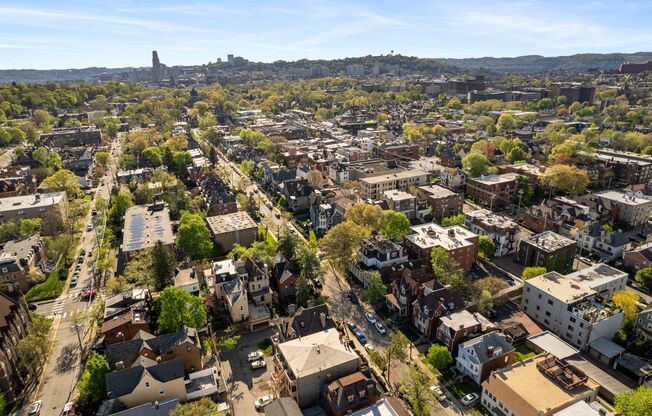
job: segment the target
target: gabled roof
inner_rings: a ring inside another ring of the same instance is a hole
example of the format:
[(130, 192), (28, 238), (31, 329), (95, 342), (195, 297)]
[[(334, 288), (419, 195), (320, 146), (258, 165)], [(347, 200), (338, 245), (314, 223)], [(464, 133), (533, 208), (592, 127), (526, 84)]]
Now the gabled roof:
[(141, 365), (127, 368), (109, 373), (105, 375), (106, 387), (107, 394), (109, 398), (118, 398), (132, 393), (142, 379), (145, 374), (149, 374), (153, 378), (162, 383), (166, 383), (179, 378), (183, 379), (184, 375), (182, 363), (180, 359), (174, 359), (146, 368)]
[(462, 343), (459, 347), (460, 352), (464, 349), (473, 349), (478, 360), (478, 363), (482, 364), (498, 356), (514, 351), (514, 347), (507, 341), (504, 335), (496, 331), (493, 331)]
[[(281, 323), (284, 337), (287, 339), (299, 337), (304, 337), (322, 331), (330, 329), (335, 327), (335, 323), (331, 317), (327, 304), (323, 304), (307, 308), (299, 308), (296, 312), (293, 317), (287, 319)], [(322, 314), (324, 314), (326, 326), (322, 325)], [(287, 324), (287, 329), (282, 327)]]

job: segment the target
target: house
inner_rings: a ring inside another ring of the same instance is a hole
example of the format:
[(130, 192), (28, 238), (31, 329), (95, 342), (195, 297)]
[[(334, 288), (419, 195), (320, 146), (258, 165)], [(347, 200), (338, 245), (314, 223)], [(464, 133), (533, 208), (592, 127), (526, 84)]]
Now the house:
[(434, 218), (441, 219), (445, 217), (455, 216), (461, 213), (464, 201), (463, 195), (459, 193), (454, 192), (447, 188), (437, 185), (431, 185), (418, 187), (420, 195), (424, 196), (430, 208)]
[(211, 216), (228, 214), (236, 212), (238, 211), (235, 195), (222, 179), (214, 175), (210, 175), (201, 180), (200, 185), (201, 192), (209, 215)]
[(646, 342), (652, 342), (652, 304), (643, 310), (639, 312), (636, 318), (634, 325), (634, 330), (638, 339), (640, 339)]
[(175, 275), (173, 279), (175, 287), (179, 287), (183, 289), (187, 292), (193, 295), (199, 295), (200, 291), (200, 282), (195, 271), (192, 267), (186, 267), (179, 269), (175, 270)]
[(458, 190), (462, 190), (466, 187), (467, 175), (460, 169), (458, 168), (454, 169), (448, 168), (446, 169), (442, 169), (440, 173), (440, 181), (441, 185), (451, 189)]
[(295, 287), (300, 271), (294, 263), (286, 259), (284, 255), (280, 252), (278, 252), (272, 261), (272, 266), (270, 276), (272, 283), (272, 285), (278, 294), (280, 299), (286, 302), (293, 302), (295, 299), (296, 291)]
[(406, 266), (398, 279), (392, 281), (389, 287), (391, 293), (386, 295), (386, 305), (391, 312), (395, 313), (400, 317), (412, 317), (412, 304), (418, 297), (422, 296), (426, 287), (434, 291), (445, 287), (428, 271), (425, 266), (419, 267), (412, 267)]
[(623, 252), (627, 251), (631, 246), (630, 240), (620, 231), (606, 231), (599, 222), (594, 222), (577, 232), (576, 237), (578, 248), (582, 251), (586, 250), (598, 256), (608, 262), (618, 259), (623, 258)]
[(634, 272), (644, 268), (648, 268), (652, 267), (652, 242), (651, 242), (626, 250), (623, 254), (623, 265), (625, 269)]
[(285, 196), (288, 209), (294, 212), (308, 210), (311, 205), (311, 195), (313, 195), (314, 190), (306, 179), (297, 179), (295, 180), (285, 181), (280, 187), (281, 194)]
[(358, 262), (350, 267), (350, 271), (363, 285), (367, 286), (368, 280), (365, 273), (370, 270), (378, 271), (407, 261), (408, 257), (404, 254), (402, 246), (395, 242), (387, 238), (380, 235), (374, 235), (363, 242), (357, 258)]
[(289, 340), (308, 336), (318, 332), (331, 329), (336, 327), (335, 322), (332, 318), (329, 310), (327, 304), (323, 304), (305, 308), (300, 308), (291, 316), (286, 318), (282, 318), (278, 324), (278, 331), (279, 341), (282, 342)]
[(251, 257), (247, 257), (237, 263), (239, 275), (243, 276), (247, 286), (248, 299), (258, 305), (266, 305), (271, 306), (272, 302), (272, 292), (267, 271), (267, 267), (264, 263), (255, 261)]
[(445, 148), (442, 152), (440, 156), (440, 164), (445, 167), (450, 168), (462, 168), (462, 158), (450, 148)]
[(361, 185), (361, 197), (375, 199), (379, 199), (384, 191), (392, 190), (396, 189), (401, 190), (406, 190), (411, 186), (423, 186), (428, 184), (430, 180), (430, 176), (427, 172), (417, 169), (394, 169), (388, 172), (383, 172), (363, 177), (359, 181)]
[(180, 359), (186, 374), (203, 369), (200, 339), (195, 329), (189, 328), (184, 325), (176, 332), (155, 336), (145, 331), (140, 331), (131, 339), (125, 341), (107, 345), (106, 352), (106, 358), (112, 368), (118, 370), (137, 365), (151, 366), (159, 362), (169, 361), (175, 359)]
[(612, 211), (613, 218), (632, 227), (647, 223), (652, 211), (652, 197), (643, 194), (639, 192), (632, 192), (621, 190), (609, 190), (594, 194), (594, 197), (599, 199), (606, 207)]
[(459, 310), (464, 307), (464, 302), (460, 294), (450, 291), (449, 287), (444, 286), (432, 289), (424, 287), (423, 292), (416, 298), (412, 304), (412, 314), (411, 323), (419, 332), (427, 337), (431, 338), (435, 336), (438, 324), (440, 323), (441, 318)]
[(458, 351), (458, 345), (465, 339), (472, 334), (483, 332), (489, 323), (484, 317), (478, 313), (472, 313), (465, 310), (461, 310), (439, 318), (441, 319), (436, 331), (435, 339), (440, 343), (448, 347), (455, 357)]
[(529, 316), (546, 327), (553, 333), (559, 336), (564, 340), (580, 349), (584, 349), (595, 340), (602, 337), (612, 339), (620, 327), (623, 317), (623, 311), (603, 305), (596, 297), (598, 293), (587, 285), (579, 285), (575, 279), (579, 277), (570, 278), (553, 271), (530, 279), (525, 281), (521, 303), (521, 309)]
[(476, 202), (485, 206), (488, 206), (491, 211), (494, 207), (502, 208), (513, 203), (518, 189), (516, 181), (517, 175), (512, 173), (505, 173), (507, 174), (482, 176), (478, 178), (468, 178), (466, 182), (466, 189), (465, 194)]
[(360, 362), (358, 355), (343, 342), (341, 334), (334, 327), (307, 336), (293, 339), (276, 345), (277, 353), (274, 357), (275, 366), (272, 375), (271, 381), (275, 394), (281, 397), (290, 397), (296, 400), (300, 408), (305, 408), (314, 404), (320, 398), (321, 385), (334, 381), (343, 376), (351, 374), (359, 370)]
[(137, 205), (129, 207), (126, 211), (124, 218), (123, 239), (121, 250), (127, 259), (133, 258), (133, 256), (142, 251), (154, 247), (157, 241), (161, 241), (165, 246), (173, 247), (175, 243), (175, 238), (170, 217), (170, 211), (166, 204), (162, 202), (158, 202), (150, 205)]
[(186, 393), (183, 366), (179, 358), (149, 366), (137, 365), (105, 374), (105, 380), (108, 399), (116, 399), (129, 408), (156, 401), (162, 401), (167, 399), (176, 398), (181, 402), (186, 402)]
[(27, 330), (30, 320), (29, 310), (26, 301), (22, 295), (17, 299), (13, 299), (0, 291), (0, 389), (5, 398), (8, 403), (13, 403), (22, 392), (26, 382), (25, 375), (19, 367), (17, 352), (17, 346), (19, 341), (27, 335)]
[(11, 240), (6, 243), (0, 252), (0, 270), (2, 273), (2, 280), (7, 284), (6, 288), (10, 293), (18, 289), (25, 292), (29, 289), (30, 285), (28, 278), (29, 274), (38, 267), (41, 262), (45, 260), (45, 247), (44, 240), (37, 234), (30, 237), (26, 237), (19, 240)]
[(481, 235), (486, 235), (494, 241), (496, 249), (493, 257), (501, 257), (515, 252), (520, 240), (520, 227), (517, 223), (506, 217), (496, 214), (491, 211), (484, 209), (480, 209), (475, 211), (465, 213), (464, 225), (474, 233)]
[(266, 171), (267, 182), (271, 185), (272, 190), (276, 191), (280, 191), (281, 186), (284, 182), (289, 181), (296, 179), (296, 169), (288, 169), (284, 167), (274, 171), (270, 170), (267, 175)]
[(562, 273), (569, 272), (572, 268), (572, 264), (576, 250), (576, 242), (551, 231), (545, 231), (519, 242), (517, 257), (517, 261), (526, 267), (544, 267), (549, 271), (556, 271)]
[(317, 232), (326, 233), (331, 228), (344, 220), (344, 210), (337, 204), (325, 203), (321, 203), (310, 206), (310, 212), (311, 228)]
[(206, 217), (206, 221), (211, 231), (215, 243), (220, 245), (224, 252), (230, 251), (235, 244), (245, 247), (249, 247), (255, 240), (258, 230), (258, 226), (250, 216), (244, 211), (237, 212), (223, 215)]
[(114, 413), (109, 416), (169, 416), (179, 404), (179, 399), (175, 397), (165, 400), (159, 400), (149, 403), (147, 403)]
[(41, 231), (42, 235), (53, 235), (63, 230), (67, 216), (68, 210), (68, 200), (65, 192), (60, 192), (44, 193), (38, 194), (14, 196), (0, 199), (0, 222), (5, 223), (12, 221), (17, 223), (24, 219), (42, 219)]
[(439, 247), (447, 251), (451, 258), (456, 261), (460, 268), (465, 273), (470, 272), (473, 264), (477, 256), (478, 248), (478, 235), (470, 231), (463, 227), (457, 226), (443, 227), (435, 223), (428, 223), (411, 227), (413, 232), (405, 237), (404, 244), (409, 256), (416, 259), (423, 259), (429, 262), (431, 252), (433, 248)]
[(104, 341), (107, 345), (128, 340), (136, 336), (139, 331), (150, 331), (150, 320), (151, 316), (148, 310), (143, 309), (139, 310), (128, 308), (122, 311), (112, 315), (109, 319), (104, 320), (101, 331), (104, 338)]
[(509, 343), (504, 335), (496, 331), (492, 331), (472, 339), (459, 344), (456, 360), (456, 368), (462, 374), (466, 375), (477, 384), (480, 384), (489, 377), (492, 371), (509, 366), (514, 362), (514, 356), (515, 348)]
[(376, 416), (380, 415), (387, 416), (410, 416), (411, 414), (407, 409), (403, 401), (397, 397), (387, 396), (368, 407), (359, 410), (351, 414), (351, 416)]
[(269, 404), (264, 407), (263, 410), (265, 416), (303, 416), (303, 414), (297, 403), (294, 399), (286, 397), (282, 397), (277, 399), (276, 399)]
[(35, 194), (37, 188), (36, 184), (36, 180), (30, 167), (16, 166), (12, 166), (4, 169), (0, 169), (0, 198), (13, 197), (23, 195)]
[(324, 386), (322, 392), (322, 396), (325, 408), (330, 416), (343, 416), (362, 408), (366, 408), (381, 399), (381, 394), (374, 380), (366, 376), (361, 372), (355, 372), (355, 373), (342, 377)]
[(482, 383), (481, 403), (488, 412), (494, 416), (514, 415), (523, 416), (551, 416), (564, 409), (580, 401), (591, 402), (597, 398), (598, 385), (577, 368), (549, 354), (534, 357), (495, 371)]
[(349, 181), (349, 168), (348, 163), (337, 162), (333, 162), (328, 165), (328, 177), (338, 184), (343, 184)]
[(151, 295), (148, 289), (137, 288), (133, 288), (108, 298), (105, 301), (105, 309), (104, 320), (106, 321), (115, 315), (130, 309), (139, 310), (149, 310), (150, 305), (152, 300)]

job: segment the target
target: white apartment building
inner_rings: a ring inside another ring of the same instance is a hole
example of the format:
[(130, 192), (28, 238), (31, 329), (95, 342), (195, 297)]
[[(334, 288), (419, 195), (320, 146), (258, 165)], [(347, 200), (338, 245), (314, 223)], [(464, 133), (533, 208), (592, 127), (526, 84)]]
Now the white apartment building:
[(392, 171), (362, 178), (360, 182), (362, 186), (362, 198), (380, 199), (384, 192), (396, 189), (405, 190), (410, 186), (426, 186), (429, 182), (429, 174), (423, 170), (413, 169), (402, 170), (396, 169)]

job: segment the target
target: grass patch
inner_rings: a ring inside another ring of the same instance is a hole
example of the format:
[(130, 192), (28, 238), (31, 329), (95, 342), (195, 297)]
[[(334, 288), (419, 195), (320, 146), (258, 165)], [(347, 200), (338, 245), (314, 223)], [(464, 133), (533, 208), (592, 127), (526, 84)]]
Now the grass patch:
[(93, 196), (89, 194), (85, 194), (84, 198), (82, 199), (85, 201), (89, 201), (89, 202), (93, 200)]
[(49, 274), (48, 278), (43, 282), (32, 287), (25, 295), (25, 299), (29, 301), (34, 301), (58, 297), (62, 293), (66, 279), (59, 279), (59, 270), (55, 270)]
[(274, 346), (270, 345), (268, 347), (261, 350), (264, 355), (267, 356), (271, 356), (273, 353), (273, 347)]
[(535, 352), (525, 345), (520, 345), (516, 350), (514, 356), (514, 362), (517, 363), (528, 359), (536, 355)]
[(469, 379), (465, 377), (462, 381), (453, 384), (448, 386), (447, 389), (452, 393), (459, 398), (461, 398), (470, 393), (477, 393), (479, 389), (477, 385)]

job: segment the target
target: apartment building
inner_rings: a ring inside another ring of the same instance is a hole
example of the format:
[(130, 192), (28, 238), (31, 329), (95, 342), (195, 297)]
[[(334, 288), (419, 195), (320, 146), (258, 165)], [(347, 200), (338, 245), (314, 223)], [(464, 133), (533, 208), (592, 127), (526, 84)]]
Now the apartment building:
[(0, 389), (8, 403), (13, 402), (22, 391), (25, 382), (24, 375), (19, 367), (17, 355), (17, 347), (19, 340), (27, 335), (27, 327), (30, 321), (30, 316), (26, 301), (22, 296), (18, 299), (13, 299), (3, 293), (0, 292)]
[(576, 249), (576, 242), (551, 231), (545, 231), (519, 242), (517, 257), (518, 262), (526, 267), (546, 267), (547, 270), (563, 273), (569, 272), (572, 268), (572, 264)]
[(521, 303), (521, 309), (529, 316), (572, 345), (580, 349), (586, 349), (591, 342), (603, 337), (611, 340), (620, 328), (623, 317), (623, 311), (603, 305), (596, 297), (598, 293), (587, 285), (579, 285), (576, 280), (581, 276), (570, 278), (555, 272), (550, 272), (543, 275), (525, 281)]
[(464, 201), (463, 194), (454, 192), (447, 188), (437, 185), (419, 187), (419, 192), (426, 200), (431, 210), (433, 217), (439, 219), (460, 214), (462, 211)]
[(595, 197), (600, 199), (604, 203), (606, 207), (612, 211), (613, 218), (634, 227), (647, 223), (652, 211), (652, 197), (643, 194), (639, 192), (630, 192), (622, 190), (609, 190), (595, 194)]
[(465, 213), (464, 225), (473, 232), (479, 235), (485, 235), (491, 238), (497, 247), (493, 257), (501, 257), (511, 253), (515, 252), (520, 240), (520, 227), (517, 223), (506, 217), (494, 213), (485, 209), (480, 209), (475, 211)]
[(258, 226), (246, 212), (242, 211), (222, 215), (207, 217), (206, 221), (213, 235), (215, 243), (220, 245), (222, 249), (226, 252), (230, 251), (235, 244), (246, 247), (250, 246), (255, 240), (258, 230)]
[(171, 246), (175, 244), (175, 238), (170, 218), (169, 208), (163, 203), (157, 203), (148, 205), (136, 205), (128, 208), (125, 213), (124, 220), (122, 251), (127, 258), (131, 258), (137, 253), (143, 250), (153, 248), (157, 241), (161, 241), (165, 246)]
[(595, 153), (598, 164), (604, 167), (605, 169), (613, 174), (613, 180), (617, 183), (624, 185), (643, 184), (648, 183), (652, 178), (652, 156), (631, 152), (621, 151), (610, 149), (597, 149)]
[(424, 171), (416, 169), (412, 169), (402, 170), (396, 169), (392, 171), (372, 176), (367, 176), (360, 179), (362, 189), (361, 196), (364, 198), (378, 199), (382, 196), (383, 192), (396, 189), (401, 190), (405, 190), (410, 186), (424, 186), (428, 184), (430, 177), (428, 173)]
[(417, 199), (415, 195), (413, 195), (408, 192), (395, 189), (395, 190), (384, 191), (382, 194), (382, 199), (387, 202), (387, 205), (390, 210), (405, 214), (408, 219), (414, 219), (416, 216)]
[(11, 221), (18, 222), (24, 219), (31, 219), (38, 218), (42, 220), (41, 234), (46, 235), (53, 235), (63, 230), (68, 210), (68, 200), (65, 192), (48, 193), (16, 196), (0, 199), (0, 222), (5, 223)]
[(418, 225), (412, 227), (413, 233), (405, 237), (404, 244), (410, 257), (418, 259), (425, 259), (429, 261), (430, 253), (434, 247), (440, 247), (447, 251), (465, 273), (469, 273), (477, 256), (478, 246), (478, 235), (463, 227), (458, 226), (444, 227), (434, 223)]
[(566, 275), (566, 277), (576, 282), (578, 285), (583, 286), (595, 291), (601, 297), (610, 301), (615, 293), (625, 289), (627, 283), (628, 277), (627, 273), (612, 267), (606, 264), (600, 263)]
[(517, 175), (513, 173), (507, 173), (499, 175), (494, 175), (482, 176), (478, 178), (467, 178), (465, 195), (471, 198), (478, 203), (488, 207), (492, 208), (502, 208), (513, 203), (517, 194), (517, 186), (516, 179)]

